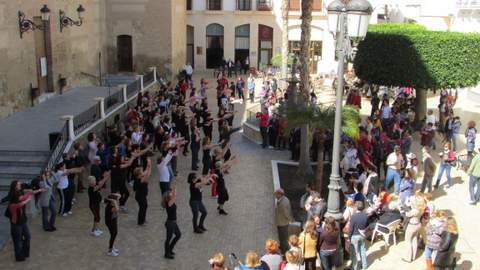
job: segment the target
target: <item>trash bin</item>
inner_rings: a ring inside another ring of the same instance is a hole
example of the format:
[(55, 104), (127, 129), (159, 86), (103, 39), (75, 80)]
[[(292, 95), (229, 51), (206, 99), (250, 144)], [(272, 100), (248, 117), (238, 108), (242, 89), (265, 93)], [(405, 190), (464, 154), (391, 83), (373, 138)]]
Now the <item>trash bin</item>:
[(62, 134), (59, 132), (51, 132), (53, 133), (49, 133), (49, 144), (50, 150), (53, 150), (54, 146), (55, 148), (55, 143), (61, 138)]

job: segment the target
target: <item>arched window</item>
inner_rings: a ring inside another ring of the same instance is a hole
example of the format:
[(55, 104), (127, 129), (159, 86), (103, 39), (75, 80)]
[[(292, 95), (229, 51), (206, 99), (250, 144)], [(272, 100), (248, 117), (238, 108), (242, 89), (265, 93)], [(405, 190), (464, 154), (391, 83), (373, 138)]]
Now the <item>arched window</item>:
[(219, 24), (214, 23), (207, 26), (206, 29), (207, 48), (206, 51), (206, 64), (207, 68), (215, 68), (219, 67), (222, 63), (224, 51), (224, 27)]
[(246, 63), (249, 63), (248, 56), (249, 58), (250, 48), (250, 24), (245, 24), (243, 25), (237, 26), (235, 29), (235, 62), (239, 61), (241, 65), (245, 68)]

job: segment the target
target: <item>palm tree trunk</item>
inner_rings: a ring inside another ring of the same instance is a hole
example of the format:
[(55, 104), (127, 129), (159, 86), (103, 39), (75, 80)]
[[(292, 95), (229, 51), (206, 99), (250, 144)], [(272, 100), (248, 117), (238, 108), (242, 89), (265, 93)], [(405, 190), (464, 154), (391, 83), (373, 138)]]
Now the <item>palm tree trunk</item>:
[[(313, 0), (302, 0), (302, 7), (301, 39), (300, 64), (300, 91), (301, 95), (297, 98), (301, 104), (298, 104), (303, 107), (308, 106), (309, 86), (309, 68), (308, 64), (309, 60), (309, 49), (311, 34), (311, 26), (312, 16)], [(308, 123), (301, 125), (301, 144), (299, 165), (297, 174), (305, 180), (309, 177), (313, 175), (313, 171), (310, 165), (310, 160), (308, 143), (309, 127)]]
[(282, 38), (282, 52), (281, 73), (281, 77), (285, 79), (287, 78), (288, 60), (289, 49), (288, 38), (288, 20), (289, 4), (290, 0), (282, 0), (282, 21), (283, 25)]
[(318, 150), (317, 148), (318, 152), (317, 166), (315, 176), (315, 189), (320, 193), (318, 194), (322, 194), (323, 183), (324, 163), (324, 151), (325, 135), (324, 130), (321, 130), (319, 135)]

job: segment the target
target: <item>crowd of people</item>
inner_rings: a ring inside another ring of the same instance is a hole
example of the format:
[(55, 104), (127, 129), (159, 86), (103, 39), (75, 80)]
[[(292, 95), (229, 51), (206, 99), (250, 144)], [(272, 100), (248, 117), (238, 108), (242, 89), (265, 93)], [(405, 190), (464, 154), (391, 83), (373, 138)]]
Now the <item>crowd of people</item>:
[[(217, 199), (217, 210), (220, 216), (228, 214), (225, 206), (229, 199), (229, 194), (226, 182), (227, 174), (237, 158), (231, 152), (230, 136), (241, 128), (233, 127), (236, 93), (242, 99), (245, 86), (240, 78), (230, 87), (225, 75), (221, 74), (217, 82), (218, 106), (215, 113), (209, 108), (207, 98), (208, 82), (202, 78), (200, 85), (200, 91), (196, 91), (191, 76), (193, 71), (187, 66), (183, 78), (175, 84), (162, 85), (159, 91), (139, 93), (135, 103), (124, 115), (116, 115), (113, 123), (100, 136), (93, 132), (89, 133), (86, 142), (76, 141), (71, 152), (63, 154), (62, 159), (52, 170), (46, 170), (29, 184), (22, 184), (18, 181), (12, 181), (8, 195), (1, 201), (9, 203), (5, 215), (10, 219), (11, 231), (16, 261), (22, 261), (29, 257), (30, 240), (31, 236), (27, 225), (26, 204), (34, 198), (35, 204), (42, 212), (42, 224), (44, 232), (53, 232), (57, 230), (55, 218), (73, 215), (73, 205), (77, 202), (76, 198), (86, 191), (92, 218), (91, 236), (99, 237), (103, 234), (100, 224), (102, 219), (101, 210), (102, 202), (105, 207), (103, 219), (110, 235), (107, 254), (114, 257), (121, 253), (115, 245), (116, 237), (120, 234), (118, 223), (122, 220), (121, 216), (136, 212), (138, 226), (144, 226), (148, 219), (149, 191), (153, 168), (157, 166), (159, 187), (162, 197), (162, 206), (166, 209), (164, 257), (168, 259), (174, 259), (174, 248), (181, 235), (181, 231), (177, 223), (177, 192), (190, 192), (189, 205), (192, 212), (193, 232), (199, 234), (206, 233), (205, 220), (208, 212), (202, 201), (202, 187), (211, 186), (211, 196)], [(189, 186), (189, 191), (178, 191), (175, 184), (178, 173), (177, 160), (190, 154), (191, 162), (191, 170), (186, 180)], [(138, 206), (138, 211), (125, 208), (132, 191)], [(218, 138), (214, 139), (212, 130), (216, 124), (218, 131)], [(107, 192), (108, 181), (110, 187)]]
[[(33, 197), (42, 211), (42, 227), (47, 232), (57, 231), (55, 224), (57, 215), (70, 216), (77, 197), (86, 190), (93, 222), (90, 234), (95, 237), (101, 236), (101, 204), (105, 205), (104, 222), (110, 234), (107, 255), (116, 257), (121, 253), (115, 246), (121, 216), (135, 212), (125, 207), (132, 189), (137, 206), (137, 226), (144, 226), (147, 221), (148, 197), (153, 167), (157, 166), (159, 187), (162, 197), (161, 204), (166, 211), (164, 253), (166, 259), (175, 259), (174, 245), (181, 239), (181, 230), (177, 223), (177, 192), (181, 192), (174, 183), (178, 174), (177, 161), (191, 154), (191, 171), (186, 179), (190, 192), (189, 204), (192, 214), (192, 229), (195, 234), (206, 233), (205, 221), (208, 211), (203, 202), (202, 188), (210, 186), (211, 196), (217, 199), (218, 215), (228, 215), (225, 205), (230, 199), (225, 179), (236, 158), (231, 152), (230, 136), (241, 128), (233, 126), (236, 105), (260, 97), (259, 124), (263, 148), (290, 149), (293, 161), (299, 158), (300, 128), (287, 129), (286, 119), (278, 110), (288, 99), (288, 94), (279, 88), (277, 79), (267, 76), (257, 94), (255, 77), (251, 73), (246, 81), (239, 74), (232, 82), (222, 70), (216, 80), (217, 113), (213, 113), (209, 108), (207, 96), (209, 81), (201, 79), (199, 92), (194, 86), (191, 69), (187, 68), (184, 77), (175, 84), (168, 83), (155, 93), (139, 93), (135, 106), (131, 106), (123, 117), (118, 115), (102, 136), (90, 132), (86, 143), (76, 142), (71, 152), (63, 155), (62, 160), (52, 171), (46, 170), (28, 187), (12, 181), (9, 194), (4, 200), (9, 202), (5, 215), (10, 218), (16, 261), (22, 261), (29, 257), (30, 233), (26, 221), (25, 206)], [(411, 151), (413, 139), (415, 89), (401, 86), (392, 90), (370, 87), (372, 113), (361, 122), (358, 140), (342, 136), (341, 170), (343, 179), (342, 190), (345, 195), (343, 215), (340, 220), (328, 215), (326, 202), (309, 182), (299, 203), (306, 220), (294, 220), (291, 210), (291, 203), (282, 188), (275, 191), (275, 221), (278, 231), (279, 241), (269, 239), (265, 241), (265, 251), (263, 257), (254, 251), (249, 251), (239, 269), (275, 270), (316, 269), (318, 264), (325, 270), (341, 267), (348, 261), (351, 269), (368, 269), (367, 240), (374, 241), (376, 234), (397, 230), (404, 231), (406, 247), (401, 260), (410, 263), (417, 259), (417, 254), (423, 249), (427, 269), (447, 269), (455, 264), (455, 248), (459, 232), (454, 218), (445, 211), (436, 209), (432, 194), (433, 190), (439, 188), (444, 172), (447, 179), (444, 189), (453, 186), (450, 171), (458, 163), (460, 119), (453, 114), (454, 96), (448, 91), (441, 91), (438, 120), (430, 109), (420, 131), (422, 151), (421, 159)], [(476, 132), (475, 122), (470, 121), (465, 132), (467, 156), (463, 165), (470, 176), (469, 188), (472, 205), (480, 201), (480, 155), (474, 156)], [(361, 89), (366, 86), (359, 81), (348, 88), (347, 104), (361, 107)], [(443, 134), (443, 147), (439, 150), (440, 166), (434, 183), (436, 167), (430, 152), (436, 151), (435, 133)], [(226, 269), (225, 256), (218, 252), (209, 261), (212, 269)], [(303, 230), (297, 234), (289, 234), (289, 228), (293, 222), (300, 222)], [(327, 131), (324, 150), (328, 158), (332, 142), (331, 134)], [(416, 188), (420, 162), (424, 170), (421, 188)], [(311, 147), (312, 161), (318, 157), (318, 147)], [(213, 125), (218, 127), (218, 140), (213, 137)], [(318, 103), (314, 92), (309, 102)], [(108, 181), (110, 185), (109, 192), (105, 191)]]

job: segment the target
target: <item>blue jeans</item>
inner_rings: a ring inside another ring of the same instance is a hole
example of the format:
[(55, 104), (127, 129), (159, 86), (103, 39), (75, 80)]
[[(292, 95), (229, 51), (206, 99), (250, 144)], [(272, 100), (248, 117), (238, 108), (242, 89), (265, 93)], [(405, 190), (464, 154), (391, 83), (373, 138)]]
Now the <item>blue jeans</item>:
[(11, 236), (13, 241), (15, 257), (17, 261), (21, 261), (29, 257), (31, 235), (30, 234), (29, 229), (26, 223), (22, 224), (11, 224)]
[(353, 235), (351, 238), (351, 247), (350, 258), (352, 262), (352, 269), (354, 270), (358, 270), (357, 255), (359, 252), (361, 259), (362, 270), (367, 268), (367, 258), (366, 253), (365, 240), (363, 236), (359, 235)]
[(450, 174), (451, 169), (451, 165), (448, 163), (442, 161), (440, 164), (439, 173), (438, 173), (436, 182), (435, 187), (438, 188), (440, 181), (443, 175), (444, 170), (446, 173), (447, 178), (447, 182), (448, 186), (452, 186), (452, 182)]
[(399, 190), (400, 182), (401, 178), (400, 177), (400, 173), (396, 170), (394, 170), (389, 167), (387, 170), (387, 172), (385, 182), (385, 189), (388, 190), (388, 188), (393, 178), (394, 182), (394, 193), (397, 193)]
[(424, 175), (421, 186), (421, 190), (422, 194), (428, 187), (428, 192), (431, 192), (432, 190), (432, 180), (433, 176)]
[(337, 251), (335, 250), (328, 251), (322, 250), (320, 250), (320, 258), (321, 262), (322, 270), (331, 270), (335, 264), (335, 260), (337, 253)]
[(424, 256), (427, 259), (431, 259), (432, 257), (432, 253), (433, 255), (434, 250), (428, 247), (425, 247)]
[[(205, 227), (204, 226), (204, 221), (207, 215), (207, 211), (202, 201), (191, 201), (189, 202), (193, 216), (192, 221), (194, 230)], [(198, 215), (200, 211), (200, 218), (198, 221)]]
[[(55, 226), (56, 212), (55, 205), (55, 201), (52, 199), (50, 199), (49, 204), (47, 207), (42, 207), (42, 222), (43, 228), (44, 230), (48, 230), (54, 228)], [(50, 210), (50, 220), (48, 216), (48, 211)]]
[(470, 197), (471, 201), (476, 202), (480, 201), (480, 182), (479, 184), (480, 177), (476, 177), (472, 175), (469, 178), (469, 189)]
[(452, 133), (451, 139), (452, 143), (453, 151), (457, 151), (458, 150), (457, 147), (457, 142), (458, 134), (456, 133)]

